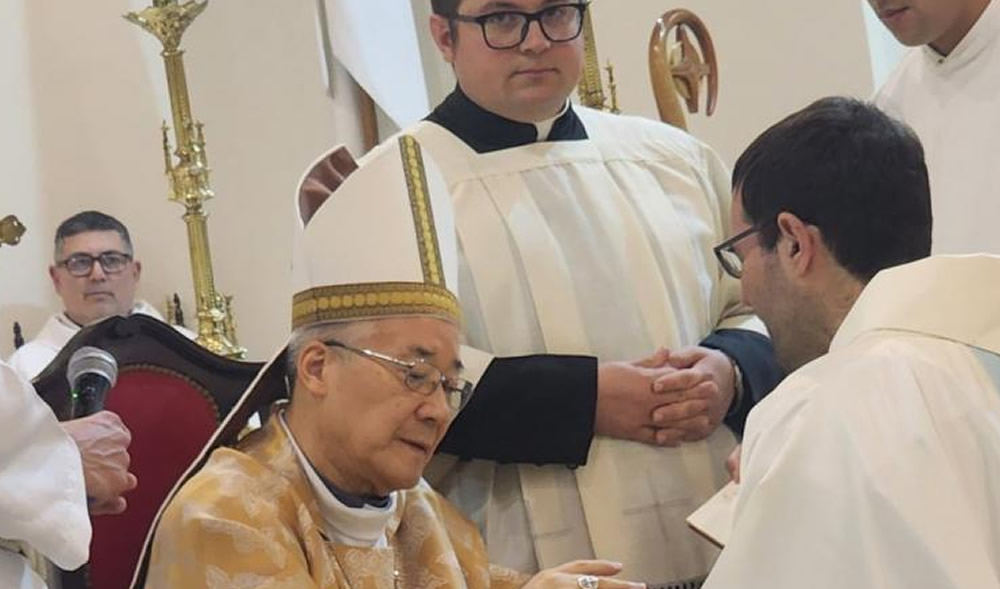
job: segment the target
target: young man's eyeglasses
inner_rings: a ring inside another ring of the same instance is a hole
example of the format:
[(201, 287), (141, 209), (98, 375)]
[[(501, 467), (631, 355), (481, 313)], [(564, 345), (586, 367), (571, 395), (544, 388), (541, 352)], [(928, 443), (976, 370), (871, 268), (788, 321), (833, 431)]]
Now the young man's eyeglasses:
[(498, 11), (476, 16), (454, 14), (450, 20), (478, 24), (481, 28), (486, 45), (495, 50), (511, 49), (520, 45), (526, 39), (531, 23), (537, 20), (544, 36), (551, 42), (566, 42), (577, 38), (582, 31), (583, 19), (588, 3), (581, 2), (551, 5), (533, 13), (515, 11)]
[(75, 253), (55, 264), (64, 268), (74, 277), (85, 277), (90, 275), (95, 262), (100, 263), (103, 272), (107, 274), (117, 274), (124, 270), (132, 258), (131, 254), (115, 251), (106, 251), (95, 256), (85, 253)]
[(741, 279), (743, 268), (743, 259), (735, 250), (735, 244), (749, 236), (761, 230), (759, 226), (752, 226), (747, 229), (726, 240), (713, 248), (714, 254), (725, 272), (734, 278)]
[(422, 360), (406, 361), (384, 354), (370, 350), (353, 347), (336, 340), (331, 339), (323, 341), (325, 345), (344, 349), (367, 358), (384, 362), (390, 364), (403, 370), (403, 381), (408, 389), (426, 396), (431, 396), (440, 386), (445, 393), (448, 404), (453, 411), (458, 412), (465, 406), (472, 394), (473, 386), (471, 382), (461, 378), (449, 378), (438, 368)]

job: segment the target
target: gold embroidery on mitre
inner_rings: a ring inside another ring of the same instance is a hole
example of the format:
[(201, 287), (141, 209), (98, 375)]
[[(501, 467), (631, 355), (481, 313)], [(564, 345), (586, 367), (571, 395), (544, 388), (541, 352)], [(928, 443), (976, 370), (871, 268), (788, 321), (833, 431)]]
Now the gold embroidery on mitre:
[(415, 229), (424, 281), (429, 284), (440, 286), (446, 286), (442, 270), (442, 264), (434, 221), (426, 175), (419, 144), (412, 136), (405, 135), (399, 138), (399, 144)]
[(460, 323), (461, 314), (457, 298), (449, 290), (435, 285), (409, 282), (378, 282), (316, 287), (298, 293), (293, 297), (292, 330), (317, 323), (335, 321), (373, 319), (395, 316), (428, 315), (440, 317)]

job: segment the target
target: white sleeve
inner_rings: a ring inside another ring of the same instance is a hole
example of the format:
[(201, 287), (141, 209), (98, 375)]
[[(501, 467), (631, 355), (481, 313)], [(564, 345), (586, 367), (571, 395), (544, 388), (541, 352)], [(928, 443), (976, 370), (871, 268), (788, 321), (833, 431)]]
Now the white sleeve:
[[(908, 589), (916, 587), (997, 589), (1000, 585), (983, 542), (962, 506), (961, 492), (949, 481), (949, 460), (939, 448), (931, 419), (918, 403), (894, 403), (887, 392), (894, 390), (919, 398), (921, 384), (903, 361), (891, 366), (881, 358), (882, 367), (867, 363), (861, 370), (832, 374), (820, 385), (797, 397), (800, 403), (787, 405), (782, 419), (757, 424), (744, 447), (741, 494), (738, 500), (732, 534), (703, 589), (779, 589), (865, 587)], [(836, 399), (843, 395), (874, 400), (860, 407)]]
[(31, 385), (6, 364), (0, 363), (0, 538), (25, 542), (43, 554), (63, 569), (72, 570), (84, 564), (88, 559), (91, 531), (80, 455), (75, 443), (63, 430), (50, 409), (33, 390)]

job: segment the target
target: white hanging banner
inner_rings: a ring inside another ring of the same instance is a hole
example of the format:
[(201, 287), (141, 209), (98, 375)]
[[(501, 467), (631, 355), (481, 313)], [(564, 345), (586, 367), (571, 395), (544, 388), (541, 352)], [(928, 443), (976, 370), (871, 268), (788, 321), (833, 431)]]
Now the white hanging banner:
[(403, 128), (423, 118), (429, 111), (429, 100), (412, 7), (408, 0), (319, 0), (324, 4), (319, 16), (326, 19), (324, 32), (329, 44), (325, 49), (334, 56), (398, 127)]

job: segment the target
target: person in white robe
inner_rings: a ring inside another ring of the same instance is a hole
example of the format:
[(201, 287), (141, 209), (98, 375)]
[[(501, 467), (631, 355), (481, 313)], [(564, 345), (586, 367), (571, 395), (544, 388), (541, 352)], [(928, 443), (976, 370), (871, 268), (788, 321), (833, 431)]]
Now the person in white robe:
[(73, 570), (85, 563), (88, 558), (91, 530), (80, 455), (74, 442), (60, 427), (49, 407), (39, 398), (28, 382), (5, 363), (0, 362), (0, 489), (0, 587), (7, 589), (45, 589), (44, 563), (28, 559), (36, 551), (64, 569)]
[[(114, 315), (145, 314), (162, 321), (162, 316), (147, 302), (134, 298), (141, 272), (141, 262), (134, 259), (133, 246), (128, 230), (118, 219), (97, 211), (84, 211), (64, 220), (56, 230), (54, 262), (48, 269), (53, 285), (63, 304), (64, 310), (51, 316), (36, 336), (15, 351), (8, 361), (10, 365), (27, 379), (33, 379), (54, 359), (66, 344), (83, 326)], [(192, 339), (195, 335), (180, 326), (173, 326)]]
[(911, 125), (924, 144), (934, 200), (934, 253), (1000, 253), (1000, 201), (995, 171), (1000, 162), (1000, 107), (1000, 0), (928, 0), (904, 2), (893, 0), (869, 0), (884, 24), (902, 44), (913, 47), (875, 96), (876, 103), (887, 112)]
[[(498, 8), (484, 0), (433, 1), (432, 34), (444, 58), (453, 65), (459, 86), (427, 119), (407, 129), (440, 166), (454, 202), (460, 252), (459, 295), (465, 319), (463, 360), (477, 388), (471, 402), (450, 428), (440, 450), (467, 460), (448, 470), (443, 457), (434, 466), (433, 483), (481, 525), (493, 562), (531, 572), (579, 557), (621, 560), (629, 574), (656, 587), (689, 587), (702, 581), (715, 552), (689, 534), (684, 516), (727, 480), (722, 464), (735, 439), (722, 422), (739, 432), (747, 409), (780, 378), (769, 343), (756, 319), (739, 302), (737, 283), (716, 268), (710, 247), (727, 232), (728, 174), (715, 152), (685, 133), (658, 122), (608, 115), (570, 104), (568, 98), (581, 73), (583, 4), (517, 0)], [(339, 180), (320, 165), (318, 186)], [(661, 346), (669, 350), (637, 363)]]
[[(9, 360), (11, 366), (26, 378), (33, 378), (38, 375), (52, 362), (73, 336), (80, 331), (82, 325), (70, 318), (66, 311), (62, 311), (50, 316), (34, 338), (26, 342), (12, 354)], [(164, 320), (158, 310), (147, 302), (139, 299), (126, 314), (130, 315), (136, 313), (150, 316), (160, 321)], [(183, 327), (175, 326), (180, 331), (186, 331)]]
[(930, 190), (920, 142), (909, 128), (869, 104), (845, 98), (823, 99), (770, 128), (747, 149), (734, 169), (733, 237), (716, 248), (723, 268), (742, 279), (743, 292), (770, 330), (780, 360), (792, 373), (749, 414), (744, 442), (732, 531), (704, 589), (768, 589), (866, 587), (913, 589), (1000, 588), (1000, 357), (1000, 255), (930, 256), (932, 227)]
[[(155, 314), (155, 310), (147, 304), (133, 300), (141, 269), (140, 262), (133, 260), (132, 245), (127, 229), (117, 219), (95, 211), (85, 211), (69, 218), (58, 226), (55, 237), (54, 263), (49, 269), (53, 284), (66, 309), (49, 319), (37, 337), (16, 350), (9, 360), (11, 368), (26, 380), (34, 379), (55, 357), (81, 326), (114, 314), (122, 314), (131, 311)], [(122, 513), (127, 507), (126, 494), (138, 485), (137, 477), (129, 471), (130, 459), (127, 449), (131, 442), (131, 434), (118, 415), (108, 410), (58, 424), (74, 443), (78, 462), (82, 465), (90, 515), (106, 515)], [(45, 572), (51, 584), (57, 584), (58, 572), (51, 567)], [(67, 570), (57, 559), (53, 564)]]

